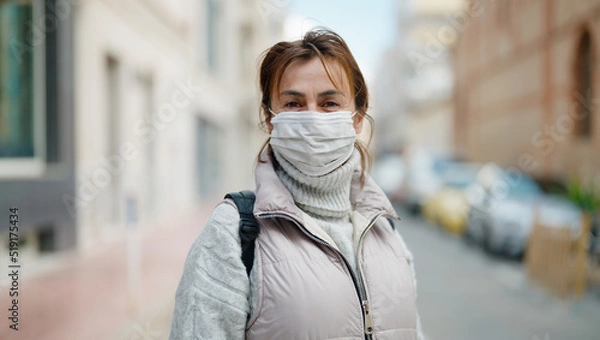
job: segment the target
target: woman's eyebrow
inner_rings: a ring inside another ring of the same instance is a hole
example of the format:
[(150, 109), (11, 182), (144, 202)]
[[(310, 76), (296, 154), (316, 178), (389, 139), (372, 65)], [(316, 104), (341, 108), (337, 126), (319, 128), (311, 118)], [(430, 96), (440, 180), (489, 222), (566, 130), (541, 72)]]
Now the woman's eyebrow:
[(336, 90), (332, 89), (333, 90), (328, 90), (320, 93), (319, 92), (318, 97), (324, 97), (329, 96), (342, 95), (343, 97), (343, 93), (340, 92)]
[[(280, 93), (280, 96), (288, 95), (291, 96), (301, 97), (305, 97), (307, 96), (303, 93), (299, 92), (295, 90), (285, 90)], [(343, 93), (334, 89), (332, 89), (320, 93), (319, 92), (318, 97), (324, 97), (328, 96), (341, 95), (343, 96)]]
[(293, 90), (286, 90), (282, 92), (281, 91), (280, 96), (288, 95), (291, 96), (303, 97), (306, 97), (306, 95), (297, 91)]

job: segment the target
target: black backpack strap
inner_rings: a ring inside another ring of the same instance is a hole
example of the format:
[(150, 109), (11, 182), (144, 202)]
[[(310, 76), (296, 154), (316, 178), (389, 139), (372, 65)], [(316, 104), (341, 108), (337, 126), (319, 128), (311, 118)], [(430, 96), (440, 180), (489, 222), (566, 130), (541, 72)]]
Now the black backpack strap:
[(256, 198), (254, 192), (247, 190), (244, 191), (228, 193), (225, 197), (233, 200), (238, 209), (240, 215), (239, 232), (241, 240), (242, 251), (241, 256), (242, 261), (245, 265), (247, 274), (249, 275), (253, 265), (255, 245), (255, 240), (259, 233), (259, 225), (253, 213), (254, 203)]

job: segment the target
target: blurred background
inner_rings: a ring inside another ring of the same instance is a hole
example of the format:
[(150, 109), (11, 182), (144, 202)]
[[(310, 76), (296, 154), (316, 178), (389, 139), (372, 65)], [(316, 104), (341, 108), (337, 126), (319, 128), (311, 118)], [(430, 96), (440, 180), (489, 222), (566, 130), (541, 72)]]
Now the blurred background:
[[(261, 53), (277, 41), (295, 39), (314, 26), (326, 26), (338, 32), (348, 43), (366, 77), (371, 91), (373, 176), (391, 198), (402, 220), (397, 226), (415, 256), (418, 284), (418, 303), (424, 333), (428, 339), (600, 339), (600, 62), (600, 0), (381, 0), (375, 1), (215, 0), (0, 0), (0, 267), (0, 339), (167, 339), (175, 292), (187, 252), (212, 209), (226, 192), (254, 188), (253, 163), (266, 134), (260, 129), (257, 72)], [(9, 292), (18, 282), (18, 331), (10, 329), (13, 303)], [(10, 214), (18, 211), (18, 233), (10, 235)], [(18, 281), (8, 276), (10, 263), (20, 265)], [(18, 257), (8, 255), (18, 247)]]

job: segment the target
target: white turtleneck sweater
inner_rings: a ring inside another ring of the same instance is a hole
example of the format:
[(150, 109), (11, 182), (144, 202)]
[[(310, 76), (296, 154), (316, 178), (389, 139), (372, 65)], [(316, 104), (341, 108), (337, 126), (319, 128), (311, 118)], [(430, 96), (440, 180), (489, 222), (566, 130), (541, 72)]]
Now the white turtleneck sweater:
[[(249, 280), (256, 283), (256, 271), (252, 271), (249, 278), (240, 257), (241, 249), (238, 230), (239, 226), (239, 215), (235, 207), (229, 204), (223, 203), (215, 208), (204, 228), (192, 246), (186, 260), (184, 271), (177, 291), (175, 308), (171, 328), (170, 339), (244, 339), (246, 320), (257, 304), (256, 299), (255, 285), (250, 285)], [(299, 208), (308, 214), (333, 240), (354, 271), (356, 271), (356, 259), (353, 247), (353, 226), (350, 220), (351, 205), (350, 200), (350, 187), (353, 172), (360, 162), (360, 154), (355, 150), (347, 162), (331, 173), (316, 177), (306, 176), (274, 151), (275, 158), (279, 164), (275, 170), (279, 178), (291, 194)], [(412, 256), (401, 237), (400, 238), (410, 258), (415, 288), (416, 281)], [(417, 314), (419, 339), (423, 339), (420, 322)]]
[(308, 176), (302, 173), (275, 151), (274, 155), (280, 167), (276, 169), (276, 173), (284, 185), (290, 192), (299, 208), (312, 217), (315, 221), (334, 241), (342, 254), (351, 266), (353, 271), (356, 272), (356, 264), (353, 237), (353, 225), (350, 220), (351, 207), (350, 196), (350, 187), (353, 173), (360, 161), (360, 155), (356, 149), (347, 162), (331, 173), (322, 176), (314, 177)]

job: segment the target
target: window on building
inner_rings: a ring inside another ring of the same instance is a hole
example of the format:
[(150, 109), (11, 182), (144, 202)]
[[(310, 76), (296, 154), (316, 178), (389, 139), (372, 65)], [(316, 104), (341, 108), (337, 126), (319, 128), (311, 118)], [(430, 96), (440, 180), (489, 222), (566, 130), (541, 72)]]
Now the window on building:
[[(120, 69), (118, 60), (112, 56), (107, 56), (105, 65), (106, 79), (106, 129), (107, 143), (105, 156), (109, 158), (120, 153), (121, 135), (120, 131), (121, 125), (120, 117), (121, 107), (120, 101), (121, 93)], [(111, 174), (111, 181), (107, 192), (110, 206), (110, 210), (107, 217), (110, 222), (119, 222), (121, 210), (120, 173), (116, 172)]]
[[(151, 138), (145, 142), (145, 158), (144, 172), (145, 178), (145, 190), (143, 193), (145, 199), (146, 209), (145, 213), (154, 214), (156, 207), (156, 201), (157, 190), (156, 186), (157, 180), (156, 157), (156, 138)], [(141, 110), (140, 115), (147, 122), (153, 121), (154, 107), (154, 81), (151, 73), (139, 73), (137, 77), (137, 84), (141, 93), (140, 99), (141, 101), (139, 106)]]
[[(65, 56), (60, 54), (66, 50), (58, 50), (58, 30), (52, 30), (48, 29), (45, 34), (45, 43), (46, 47), (45, 51), (46, 101), (46, 117), (45, 121), (46, 127), (46, 164), (59, 163), (65, 160), (63, 152), (60, 146), (60, 139), (63, 134), (61, 123), (66, 114), (65, 109), (69, 107), (71, 103), (65, 103), (64, 97), (59, 92), (59, 88), (58, 84), (59, 78), (59, 72), (63, 72), (62, 68), (65, 64), (63, 61), (59, 62), (59, 59), (65, 60)], [(51, 8), (55, 9), (57, 1), (62, 0), (45, 0), (47, 9)], [(53, 15), (56, 16), (55, 12), (49, 12)]]
[(36, 22), (43, 22), (43, 1), (1, 1), (0, 6), (0, 172), (0, 177), (15, 176), (41, 175), (44, 168), (45, 155), (46, 131), (44, 123), (45, 107), (45, 39), (36, 35), (33, 29)]
[(239, 64), (241, 67), (241, 75), (246, 79), (252, 79), (252, 73), (253, 65), (254, 57), (252, 49), (252, 43), (254, 34), (254, 30), (250, 24), (243, 24), (240, 28), (239, 42), (240, 52), (239, 56), (240, 58)]
[(219, 11), (218, 4), (217, 0), (206, 0), (206, 59), (207, 65), (211, 71), (218, 71), (218, 59), (219, 37)]
[(106, 91), (107, 95), (107, 99), (106, 103), (108, 111), (106, 116), (108, 120), (107, 122), (108, 150), (109, 155), (119, 154), (120, 132), (119, 134), (120, 99), (119, 63), (116, 58), (109, 56), (106, 59), (106, 66), (107, 86)]
[(574, 102), (577, 108), (574, 129), (574, 135), (588, 139), (591, 135), (592, 115), (592, 91), (593, 59), (591, 35), (589, 31), (585, 31), (580, 38), (577, 49), (575, 72), (575, 95)]
[(197, 118), (196, 129), (196, 151), (197, 193), (199, 198), (209, 197), (219, 189), (220, 183), (220, 178), (219, 174), (221, 173), (219, 147), (223, 144), (219, 142), (220, 132), (218, 126), (203, 118)]

